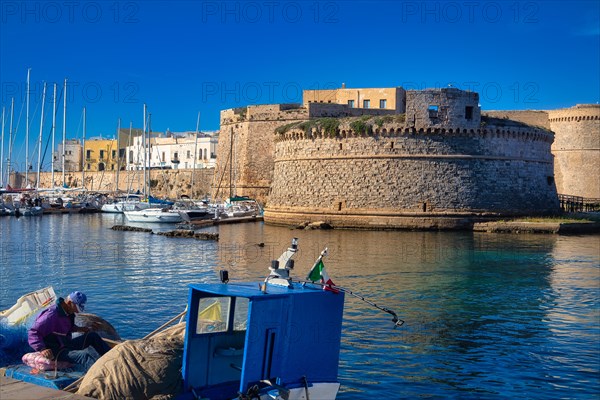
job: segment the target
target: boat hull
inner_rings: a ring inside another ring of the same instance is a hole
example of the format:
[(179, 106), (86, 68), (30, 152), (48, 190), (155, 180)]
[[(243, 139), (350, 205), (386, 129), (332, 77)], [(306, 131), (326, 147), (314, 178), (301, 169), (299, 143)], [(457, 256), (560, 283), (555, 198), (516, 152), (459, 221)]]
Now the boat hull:
[(314, 383), (307, 388), (303, 387), (293, 388), (286, 392), (285, 396), (281, 395), (277, 389), (270, 390), (266, 393), (260, 395), (260, 400), (308, 400), (312, 399), (327, 400), (335, 400), (340, 386), (340, 383)]
[(125, 211), (124, 213), (128, 221), (132, 222), (151, 223), (178, 223), (182, 221), (182, 218), (180, 214), (176, 212), (166, 211), (162, 209), (156, 209), (150, 208), (145, 210), (133, 211)]

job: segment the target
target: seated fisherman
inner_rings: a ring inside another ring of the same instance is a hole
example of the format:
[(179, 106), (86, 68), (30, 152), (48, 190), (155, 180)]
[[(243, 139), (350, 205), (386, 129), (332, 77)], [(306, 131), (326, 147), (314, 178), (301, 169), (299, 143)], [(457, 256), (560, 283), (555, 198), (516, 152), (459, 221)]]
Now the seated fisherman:
[[(83, 312), (87, 298), (83, 292), (75, 291), (64, 299), (59, 297), (54, 305), (50, 306), (39, 314), (32, 326), (28, 331), (28, 342), (32, 348), (50, 360), (54, 359), (82, 365), (86, 371), (94, 364), (98, 357), (89, 347), (93, 347), (100, 356), (101, 356), (111, 349), (96, 332), (90, 332), (88, 328), (75, 326), (75, 313)], [(71, 335), (75, 332), (83, 332), (84, 334), (74, 338)]]

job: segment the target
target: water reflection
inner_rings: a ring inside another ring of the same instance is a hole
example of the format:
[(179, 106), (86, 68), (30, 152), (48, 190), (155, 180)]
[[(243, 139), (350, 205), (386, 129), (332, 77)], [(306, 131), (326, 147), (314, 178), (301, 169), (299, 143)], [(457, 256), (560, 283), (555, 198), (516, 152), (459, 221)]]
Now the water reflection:
[(391, 316), (347, 295), (340, 369), (342, 385), (341, 399), (432, 397), (486, 398), (515, 397), (534, 392), (536, 397), (587, 397), (600, 391), (599, 311), (600, 287), (600, 252), (598, 236), (504, 235), (476, 233), (321, 231), (292, 230), (255, 223), (206, 228), (220, 234), (219, 242), (172, 238), (146, 233), (111, 231), (112, 225), (123, 224), (122, 215), (52, 216), (35, 219), (2, 219), (2, 254), (0, 308), (7, 308), (22, 293), (51, 283), (61, 294), (77, 288), (88, 292), (90, 310), (108, 319), (127, 338), (143, 336), (185, 308), (188, 283), (218, 281), (218, 269), (228, 269), (231, 281), (264, 278), (271, 261), (289, 246), (292, 236), (301, 240), (293, 276), (303, 279), (324, 247), (330, 250), (324, 262), (333, 281), (397, 312), (406, 322), (402, 328), (394, 330)]

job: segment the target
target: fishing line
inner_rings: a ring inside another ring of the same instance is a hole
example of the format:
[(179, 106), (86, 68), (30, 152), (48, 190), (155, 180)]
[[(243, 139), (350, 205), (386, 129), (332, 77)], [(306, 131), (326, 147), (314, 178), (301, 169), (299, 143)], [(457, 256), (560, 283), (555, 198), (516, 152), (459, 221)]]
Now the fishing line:
[(366, 303), (372, 306), (393, 316), (394, 328), (402, 326), (405, 322), (404, 320), (400, 319), (394, 311), (386, 307), (378, 305), (372, 301), (367, 299), (363, 296), (356, 293), (346, 288), (332, 284), (329, 284), (311, 281), (297, 280), (290, 278), (292, 280), (298, 283), (319, 285), (325, 289), (328, 288), (334, 291), (341, 291), (361, 300)]

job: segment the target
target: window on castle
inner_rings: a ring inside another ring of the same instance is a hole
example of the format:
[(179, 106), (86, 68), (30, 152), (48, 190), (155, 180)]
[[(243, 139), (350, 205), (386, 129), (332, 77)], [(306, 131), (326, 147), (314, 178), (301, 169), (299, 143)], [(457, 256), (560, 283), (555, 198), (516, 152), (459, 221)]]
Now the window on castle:
[(187, 150), (186, 157), (187, 159), (191, 158), (191, 154), (190, 150)]
[(353, 100), (348, 100), (348, 105), (350, 108), (354, 108), (355, 106), (355, 101)]
[(133, 163), (133, 152), (134, 151), (130, 150), (129, 155), (129, 163)]
[(387, 100), (385, 99), (381, 99), (380, 101), (379, 108), (381, 109), (385, 109), (387, 106)]
[(434, 118), (438, 118), (439, 105), (429, 105), (428, 109), (429, 117), (433, 119)]
[(363, 99), (363, 108), (370, 108), (370, 100), (365, 99), (364, 101)]
[(116, 157), (116, 150), (112, 150), (112, 158), (115, 159)]
[(104, 159), (104, 152), (105, 154), (104, 150), (100, 150), (100, 151), (99, 155), (100, 159)]
[(465, 119), (468, 120), (472, 120), (473, 118), (473, 106), (466, 106), (465, 109)]
[(87, 159), (91, 158), (91, 150), (87, 150), (86, 153), (86, 157)]

